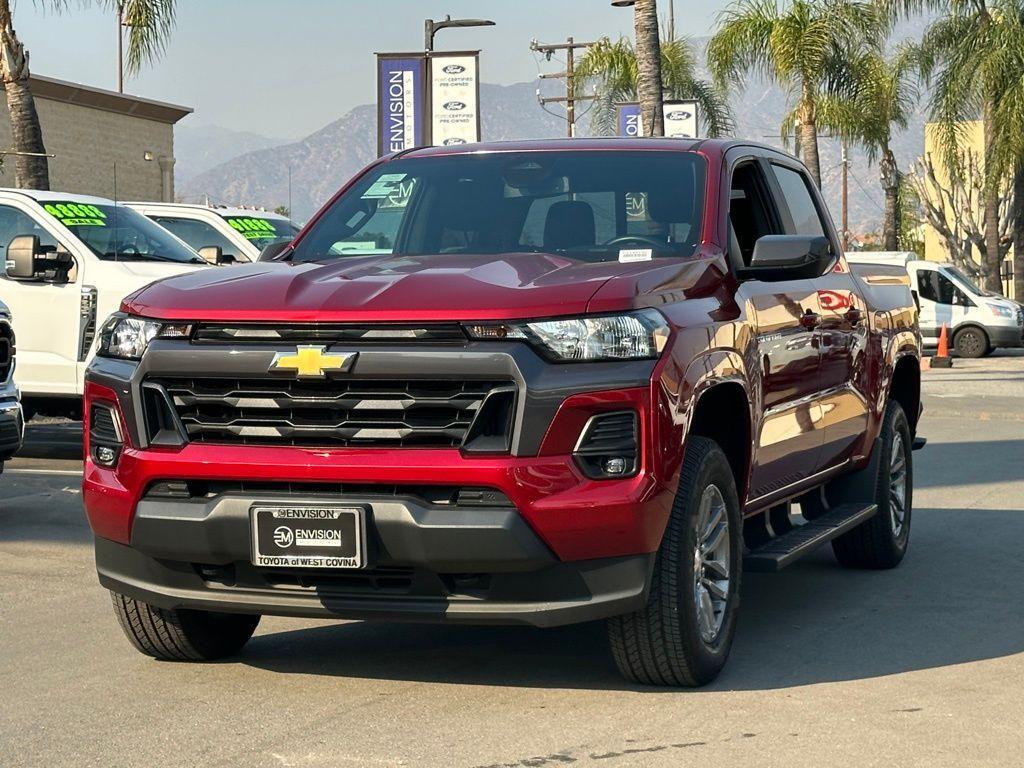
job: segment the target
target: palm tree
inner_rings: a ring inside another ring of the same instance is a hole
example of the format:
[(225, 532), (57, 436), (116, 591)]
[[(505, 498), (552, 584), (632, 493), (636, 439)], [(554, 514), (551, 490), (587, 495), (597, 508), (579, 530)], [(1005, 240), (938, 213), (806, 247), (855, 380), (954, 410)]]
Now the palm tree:
[[(846, 94), (826, 94), (818, 99), (816, 115), (818, 126), (830, 130), (844, 139), (859, 144), (865, 149), (869, 162), (878, 162), (881, 182), (885, 197), (882, 228), (883, 250), (898, 251), (902, 216), (900, 206), (902, 177), (892, 145), (894, 129), (905, 129), (918, 98), (917, 63), (915, 50), (905, 45), (899, 47), (889, 59), (874, 49), (867, 49), (853, 55), (848, 63), (851, 91)], [(795, 120), (795, 112), (789, 119)]]
[[(613, 42), (606, 37), (591, 45), (575, 67), (576, 78), (575, 87), (580, 95), (593, 88), (597, 92), (592, 112), (591, 127), (594, 134), (611, 136), (615, 131), (615, 103), (637, 100), (639, 73), (638, 59), (632, 42), (626, 37)], [(715, 137), (729, 133), (733, 126), (733, 117), (724, 91), (699, 78), (697, 60), (693, 47), (686, 39), (668, 39), (660, 42), (661, 70), (664, 96), (669, 99), (694, 99), (698, 104), (698, 114), (707, 135)]]
[(708, 62), (716, 81), (723, 85), (730, 82), (738, 86), (750, 73), (773, 80), (791, 91), (796, 100), (799, 144), (804, 161), (820, 188), (821, 178), (818, 144), (818, 103), (823, 95), (849, 90), (849, 57), (862, 49), (879, 46), (889, 25), (873, 3), (859, 0), (794, 0), (781, 8), (776, 0), (736, 0), (719, 15), (719, 29), (708, 45)]
[[(11, 124), (13, 149), (20, 154), (16, 156), (16, 186), (24, 188), (49, 189), (48, 165), (40, 122), (28, 83), (30, 75), (28, 52), (13, 29), (12, 0), (0, 0), (0, 79), (4, 88)], [(135, 74), (145, 62), (153, 60), (162, 53), (174, 24), (176, 0), (94, 0), (97, 4), (119, 11), (129, 32), (125, 61), (127, 71)], [(37, 0), (37, 5), (59, 12), (67, 9), (69, 0)]]
[(985, 247), (982, 255), (985, 288), (1000, 293), (1000, 179), (1007, 169), (996, 160), (997, 148), (1004, 130), (1016, 130), (1000, 119), (1001, 93), (1013, 73), (1007, 69), (1012, 57), (1003, 48), (1007, 31), (1003, 22), (1016, 3), (999, 0), (880, 0), (892, 17), (923, 11), (939, 12), (943, 14), (928, 27), (918, 47), (922, 73), (931, 88), (930, 117), (937, 125), (936, 140), (947, 167), (957, 173), (963, 154), (961, 147), (965, 122), (981, 118), (983, 122), (985, 175), (986, 179), (983, 201), (985, 224)]
[(644, 133), (649, 136), (664, 136), (663, 107), (663, 96), (659, 26), (657, 14), (656, 0), (635, 0), (634, 12), (637, 70), (637, 93)]

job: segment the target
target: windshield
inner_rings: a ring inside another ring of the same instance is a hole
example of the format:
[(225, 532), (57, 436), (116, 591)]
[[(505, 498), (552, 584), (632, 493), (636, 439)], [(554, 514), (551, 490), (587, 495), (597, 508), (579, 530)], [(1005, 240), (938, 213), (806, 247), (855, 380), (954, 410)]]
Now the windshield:
[(280, 242), (290, 242), (299, 231), (298, 226), (286, 219), (270, 218), (255, 216), (223, 216), (229, 225), (254, 245), (261, 250), (269, 245)]
[(205, 263), (197, 254), (168, 232), (138, 212), (120, 205), (88, 204), (69, 202), (42, 202), (44, 210), (60, 222), (101, 259), (110, 260), (132, 260), (165, 261), (181, 263)]
[(691, 256), (699, 242), (705, 169), (702, 157), (682, 151), (573, 151), (472, 154), (411, 158), (386, 163), (368, 172), (329, 208), (296, 246), (292, 260), (307, 261), (371, 254), (492, 254), (534, 252), (556, 253), (587, 261), (643, 261), (654, 257)]
[(959, 287), (969, 294), (978, 295), (994, 295), (982, 290), (973, 283), (969, 278), (956, 268), (952, 267), (945, 267), (944, 270), (954, 282), (959, 284)]

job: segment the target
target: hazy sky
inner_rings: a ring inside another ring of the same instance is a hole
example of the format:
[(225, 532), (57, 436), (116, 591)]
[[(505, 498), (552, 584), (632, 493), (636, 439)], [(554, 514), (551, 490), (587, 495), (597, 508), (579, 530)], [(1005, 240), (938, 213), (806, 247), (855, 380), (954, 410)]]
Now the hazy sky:
[[(440, 31), (435, 45), (439, 49), (481, 49), (481, 79), (504, 84), (536, 79), (538, 65), (528, 46), (532, 37), (548, 43), (572, 35), (578, 40), (632, 33), (632, 11), (611, 7), (608, 0), (214, 0), (179, 0), (177, 30), (164, 58), (125, 84), (129, 93), (194, 107), (190, 124), (211, 124), (283, 138), (302, 137), (344, 114), (351, 107), (374, 99), (374, 52), (422, 49), (424, 18), (485, 17), (498, 23), (492, 28)], [(63, 15), (42, 11), (30, 0), (20, 0), (15, 7), (15, 28), (31, 55), (32, 72), (116, 90), (116, 23), (112, 12), (81, 8), (74, 1)], [(726, 0), (675, 0), (676, 28), (682, 35), (706, 35)], [(558, 62), (540, 63), (548, 72), (560, 69)], [(665, 14), (668, 0), (660, 0), (661, 12)]]

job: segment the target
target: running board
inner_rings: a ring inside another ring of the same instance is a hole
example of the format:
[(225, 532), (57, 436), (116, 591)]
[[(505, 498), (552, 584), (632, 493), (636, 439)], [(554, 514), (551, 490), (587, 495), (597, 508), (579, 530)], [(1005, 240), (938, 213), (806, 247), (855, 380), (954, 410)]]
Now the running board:
[(927, 443), (927, 438), (918, 436), (914, 438), (912, 446), (912, 450), (915, 451), (921, 450)]
[(754, 572), (777, 572), (831, 540), (849, 531), (874, 516), (877, 511), (877, 504), (866, 505), (858, 503), (839, 505), (813, 521), (798, 526), (786, 533), (749, 552), (744, 558), (744, 570)]

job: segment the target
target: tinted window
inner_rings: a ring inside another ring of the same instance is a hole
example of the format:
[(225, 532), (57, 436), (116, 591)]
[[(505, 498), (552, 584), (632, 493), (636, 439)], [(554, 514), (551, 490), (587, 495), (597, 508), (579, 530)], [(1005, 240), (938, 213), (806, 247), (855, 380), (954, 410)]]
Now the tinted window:
[(50, 233), (37, 223), (31, 216), (16, 208), (5, 206), (0, 206), (0, 246), (6, 258), (6, 251), (11, 241), (16, 237), (26, 235), (37, 235), (40, 240), (40, 245), (47, 246), (56, 246), (57, 242)]
[(238, 257), (237, 246), (231, 242), (221, 233), (209, 223), (194, 219), (170, 217), (166, 216), (150, 216), (154, 221), (188, 244), (192, 248), (196, 250), (207, 247), (220, 247), (223, 254)]
[(779, 230), (765, 191), (763, 176), (758, 165), (754, 163), (747, 163), (737, 167), (733, 173), (729, 214), (730, 230), (730, 249), (738, 251), (744, 265), (749, 266), (757, 240), (764, 236), (784, 233)]
[(196, 253), (151, 220), (134, 210), (120, 205), (89, 204), (71, 201), (47, 201), (42, 203), (44, 210), (69, 230), (99, 258), (107, 260), (128, 260), (169, 261), (185, 263), (205, 263)]
[(557, 253), (588, 261), (618, 260), (623, 249), (644, 249), (652, 256), (691, 256), (699, 242), (704, 188), (704, 160), (695, 154), (683, 152), (577, 151), (508, 152), (403, 158), (372, 169), (331, 206), (296, 247), (293, 260), (306, 261), (372, 252), (420, 255), (454, 253), (494, 254), (524, 252)]
[(805, 176), (801, 173), (779, 165), (772, 166), (793, 220), (794, 230), (788, 234), (794, 234), (816, 236), (822, 236), (826, 233)]
[(955, 286), (952, 281), (938, 271), (918, 271), (918, 285), (920, 298), (941, 304), (953, 305), (951, 304), (970, 305), (964, 293)]

